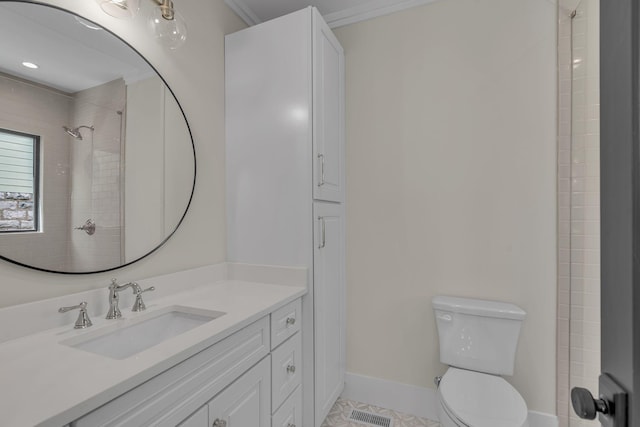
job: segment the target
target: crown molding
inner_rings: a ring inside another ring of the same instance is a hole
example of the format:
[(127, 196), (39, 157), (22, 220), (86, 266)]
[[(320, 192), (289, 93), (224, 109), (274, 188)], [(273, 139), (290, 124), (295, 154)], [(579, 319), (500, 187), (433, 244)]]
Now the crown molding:
[(261, 23), (262, 21), (242, 0), (224, 0), (225, 4), (231, 8), (242, 20), (250, 26), (252, 26)]
[[(324, 19), (331, 28), (335, 28), (389, 14), (411, 8), (434, 2), (439, 0), (374, 0), (362, 5), (336, 12), (324, 15)], [(242, 19), (250, 26), (263, 22), (242, 0), (225, 0), (225, 3)]]
[(324, 19), (331, 28), (335, 28), (393, 13), (434, 2), (439, 0), (381, 0), (379, 1), (374, 1), (358, 6), (337, 12), (325, 15)]

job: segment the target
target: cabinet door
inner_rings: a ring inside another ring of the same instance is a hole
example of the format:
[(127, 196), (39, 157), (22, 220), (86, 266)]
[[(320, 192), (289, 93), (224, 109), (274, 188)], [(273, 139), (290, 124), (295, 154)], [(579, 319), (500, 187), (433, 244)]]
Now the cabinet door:
[(314, 281), (315, 319), (314, 327), (315, 351), (315, 425), (319, 427), (344, 387), (344, 380), (346, 359), (345, 346), (345, 271), (344, 242), (345, 234), (343, 205), (337, 204), (315, 202), (314, 207), (315, 229), (314, 270)]
[(270, 399), (270, 356), (267, 356), (260, 362), (213, 399), (208, 405), (210, 425), (230, 427), (269, 427), (271, 410)]
[(313, 8), (313, 140), (314, 162), (314, 199), (338, 202), (344, 201), (344, 99), (344, 52), (338, 41), (317, 11)]
[(228, 261), (255, 264), (308, 266), (311, 255), (311, 229), (310, 224), (312, 189), (312, 133), (310, 116), (312, 107), (311, 14), (305, 9), (227, 36), (225, 48), (226, 146), (226, 189)]

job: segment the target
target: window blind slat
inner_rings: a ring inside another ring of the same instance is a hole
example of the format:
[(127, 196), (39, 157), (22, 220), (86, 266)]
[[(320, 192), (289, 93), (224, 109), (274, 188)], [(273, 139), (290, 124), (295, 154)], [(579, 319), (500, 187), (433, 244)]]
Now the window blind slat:
[(12, 156), (11, 153), (7, 153), (5, 150), (0, 150), (0, 165), (8, 165), (29, 166), (33, 166), (33, 158), (28, 158)]
[(19, 144), (27, 146), (33, 146), (33, 137), (15, 134), (0, 131), (0, 141), (11, 142), (9, 143)]
[(12, 159), (15, 161), (12, 163), (6, 163), (7, 160), (12, 160), (10, 159), (0, 157), (0, 169), (7, 169), (7, 171), (9, 167), (19, 167), (32, 169), (33, 167), (33, 163), (32, 161), (17, 159)]
[(6, 180), (11, 180), (20, 181), (27, 185), (31, 187), (33, 180), (33, 175), (28, 173), (16, 173), (12, 172), (0, 171), (0, 183)]
[(32, 155), (33, 151), (33, 142), (29, 145), (17, 144), (4, 141), (0, 140), (0, 148), (3, 149), (10, 151), (13, 151), (21, 153), (27, 153), (31, 155)]
[(15, 192), (34, 193), (34, 142), (34, 137), (17, 134), (0, 130), (0, 192)]
[(32, 180), (25, 180), (17, 178), (6, 178), (2, 177), (0, 180), (0, 186), (9, 186), (22, 188), (21, 192), (25, 192), (32, 193), (32, 186), (31, 184)]
[(6, 164), (2, 165), (0, 163), (0, 169), (1, 171), (17, 173), (34, 175), (33, 174), (33, 165), (29, 165), (25, 166), (17, 165)]

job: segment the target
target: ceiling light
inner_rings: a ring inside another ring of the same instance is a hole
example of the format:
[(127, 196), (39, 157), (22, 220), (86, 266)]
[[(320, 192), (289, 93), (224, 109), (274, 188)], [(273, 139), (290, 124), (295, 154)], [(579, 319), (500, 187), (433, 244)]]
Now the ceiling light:
[(27, 68), (33, 69), (37, 69), (40, 67), (36, 64), (31, 62), (25, 61), (21, 63), (23, 64), (22, 65)]
[[(150, 14), (148, 21), (155, 35), (160, 41), (164, 45), (171, 49), (175, 49), (181, 46), (186, 41), (187, 33), (186, 23), (180, 14), (176, 11), (172, 0), (151, 0), (155, 5)], [(133, 18), (137, 13), (140, 7), (139, 0), (96, 0), (104, 12), (116, 18), (127, 19)]]
[(130, 19), (136, 16), (139, 9), (139, 0), (96, 0), (104, 12), (114, 17), (121, 19)]
[(186, 24), (182, 16), (175, 9), (171, 0), (164, 0), (160, 2), (153, 0), (159, 6), (154, 7), (149, 19), (149, 23), (159, 41), (170, 49), (176, 49), (183, 45), (187, 37), (187, 29)]

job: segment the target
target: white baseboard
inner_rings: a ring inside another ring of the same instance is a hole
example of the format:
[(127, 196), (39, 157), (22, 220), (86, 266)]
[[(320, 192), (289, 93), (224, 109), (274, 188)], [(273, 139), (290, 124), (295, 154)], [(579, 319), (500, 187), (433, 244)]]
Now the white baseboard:
[(559, 422), (557, 416), (550, 414), (534, 411), (529, 411), (529, 415), (528, 415), (530, 427), (559, 427)]
[(436, 393), (435, 389), (404, 384), (366, 376), (351, 373), (347, 373), (345, 377), (345, 387), (342, 394), (344, 398), (425, 418), (432, 420), (438, 420), (436, 402)]
[[(435, 389), (399, 383), (351, 373), (347, 373), (345, 377), (345, 387), (342, 394), (343, 398), (397, 411), (433, 420), (438, 420), (437, 409), (437, 399)], [(533, 411), (529, 411), (529, 427), (558, 427), (558, 419), (555, 415)]]

